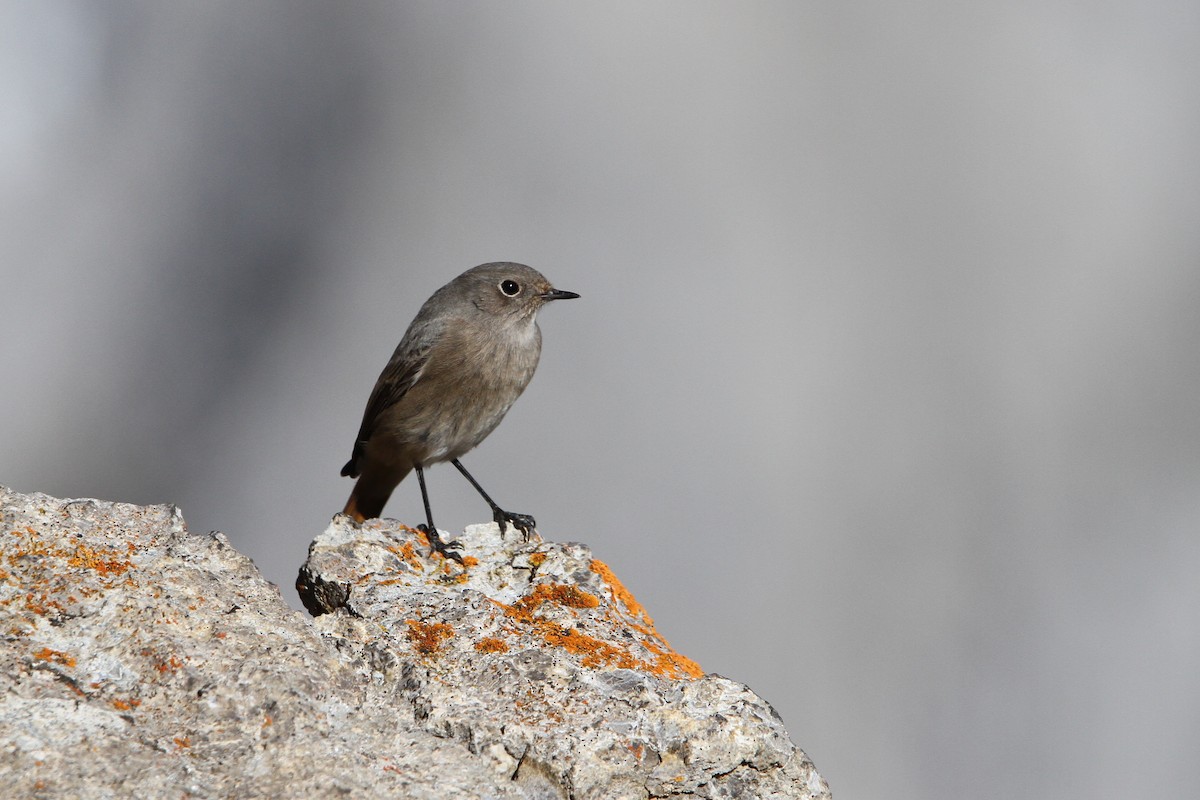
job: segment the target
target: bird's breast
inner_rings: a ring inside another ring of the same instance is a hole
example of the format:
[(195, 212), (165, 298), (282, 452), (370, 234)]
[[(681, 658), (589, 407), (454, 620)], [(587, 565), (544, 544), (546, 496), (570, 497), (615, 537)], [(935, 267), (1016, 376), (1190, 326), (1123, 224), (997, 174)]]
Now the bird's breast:
[(530, 331), (485, 330), (464, 326), (447, 330), (431, 352), (421, 376), (396, 407), (389, 434), (408, 443), (409, 448), (420, 451), (419, 460), (423, 463), (433, 463), (459, 457), (479, 444), (500, 422), (531, 380), (540, 356), (540, 335), (535, 326), (529, 325)]

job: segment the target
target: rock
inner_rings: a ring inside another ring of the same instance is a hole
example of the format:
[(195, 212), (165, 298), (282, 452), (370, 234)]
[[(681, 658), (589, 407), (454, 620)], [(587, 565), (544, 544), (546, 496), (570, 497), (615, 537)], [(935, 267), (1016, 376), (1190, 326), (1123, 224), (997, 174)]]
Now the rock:
[(301, 797), (315, 794), (354, 797), (465, 798), (829, 797), (828, 789), (810, 761), (793, 746), (773, 709), (743, 685), (701, 671), (667, 645), (636, 601), (584, 546), (501, 537), (496, 525), (470, 526), (462, 538), (467, 567), (429, 556), (422, 534), (385, 519), (358, 526), (339, 516), (312, 545), (298, 584), (315, 620), (289, 609), (274, 586), (220, 534), (191, 535), (176, 508), (22, 495), (0, 487), (0, 682), (0, 781), (6, 797)]

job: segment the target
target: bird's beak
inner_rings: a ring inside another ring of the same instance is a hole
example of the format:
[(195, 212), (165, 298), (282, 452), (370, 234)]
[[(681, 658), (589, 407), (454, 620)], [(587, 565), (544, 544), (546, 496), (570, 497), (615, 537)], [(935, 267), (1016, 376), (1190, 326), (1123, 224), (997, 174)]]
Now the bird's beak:
[(580, 298), (579, 294), (565, 290), (553, 289), (544, 292), (539, 295), (545, 301)]

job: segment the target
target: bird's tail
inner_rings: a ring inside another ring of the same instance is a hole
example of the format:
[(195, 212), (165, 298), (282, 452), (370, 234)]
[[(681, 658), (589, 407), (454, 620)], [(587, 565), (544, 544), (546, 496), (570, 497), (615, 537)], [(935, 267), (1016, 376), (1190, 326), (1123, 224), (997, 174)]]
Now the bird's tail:
[(395, 487), (409, 471), (405, 470), (398, 478), (394, 475), (389, 476), (389, 480), (380, 481), (372, 478), (369, 472), (359, 477), (342, 512), (349, 515), (356, 521), (361, 522), (368, 519), (380, 517), (387, 502)]

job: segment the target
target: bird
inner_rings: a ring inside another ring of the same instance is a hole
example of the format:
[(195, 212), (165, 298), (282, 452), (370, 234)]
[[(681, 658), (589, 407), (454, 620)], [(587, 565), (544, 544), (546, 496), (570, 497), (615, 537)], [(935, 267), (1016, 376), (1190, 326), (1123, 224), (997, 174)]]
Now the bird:
[(458, 459), (481, 443), (497, 426), (531, 380), (541, 355), (541, 333), (536, 320), (539, 310), (550, 301), (579, 298), (577, 293), (554, 288), (540, 272), (526, 265), (509, 262), (490, 262), (467, 270), (435, 292), (418, 311), (370, 394), (349, 460), (340, 473), (357, 480), (342, 512), (357, 522), (380, 516), (395, 487), (413, 470), (418, 476), (427, 524), (418, 527), (426, 534), (432, 552), (462, 562), (458, 542), (442, 542), (433, 521), (424, 473), (428, 466), (447, 461), (454, 465), (489, 505), (503, 536), (510, 523), (528, 539), (537, 524), (531, 515), (503, 511)]

